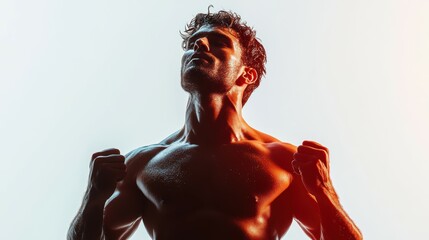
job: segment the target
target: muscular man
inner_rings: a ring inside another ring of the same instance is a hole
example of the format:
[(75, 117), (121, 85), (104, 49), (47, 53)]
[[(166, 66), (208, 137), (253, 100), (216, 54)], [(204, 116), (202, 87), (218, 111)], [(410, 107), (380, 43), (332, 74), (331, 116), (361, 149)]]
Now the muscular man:
[(280, 141), (249, 126), (242, 117), (242, 108), (253, 90), (258, 86), (265, 69), (266, 56), (264, 48), (256, 38), (254, 31), (241, 21), (237, 14), (223, 11), (217, 13), (199, 14), (188, 24), (186, 31), (182, 34), (184, 51), (181, 68), (181, 85), (189, 94), (184, 127), (158, 144), (142, 147), (124, 156), (116, 149), (109, 149), (96, 153), (92, 157), (88, 188), (81, 208), (71, 225), (67, 239), (127, 239), (142, 221), (151, 237), (158, 240), (271, 240), (278, 239), (285, 234), (294, 218), (311, 239), (338, 240), (363, 239), (358, 229), (342, 208), (329, 176), (329, 155), (327, 148), (313, 141), (305, 141), (298, 147)]

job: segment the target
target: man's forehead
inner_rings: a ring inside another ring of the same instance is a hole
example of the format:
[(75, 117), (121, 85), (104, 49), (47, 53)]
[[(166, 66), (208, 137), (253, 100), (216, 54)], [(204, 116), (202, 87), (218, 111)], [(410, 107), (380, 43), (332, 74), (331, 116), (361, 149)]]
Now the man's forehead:
[(236, 31), (231, 28), (219, 26), (207, 25), (202, 25), (194, 34), (193, 33), (191, 37), (199, 35), (203, 35), (212, 33), (216, 33), (231, 37), (232, 39), (236, 39), (238, 42), (238, 35)]

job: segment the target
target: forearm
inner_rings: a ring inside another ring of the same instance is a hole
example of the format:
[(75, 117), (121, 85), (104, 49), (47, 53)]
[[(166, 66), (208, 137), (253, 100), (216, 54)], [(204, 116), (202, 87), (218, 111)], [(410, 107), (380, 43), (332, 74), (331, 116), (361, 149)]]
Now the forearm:
[(343, 209), (340, 204), (337, 196), (334, 190), (324, 190), (316, 195), (316, 197), (319, 207), (321, 222), (321, 240), (359, 240), (363, 239), (362, 235), (357, 227), (351, 219)]
[(103, 234), (102, 228), (103, 224), (103, 214), (105, 201), (104, 197), (100, 197), (96, 194), (88, 190), (84, 198), (81, 208), (72, 222), (67, 235), (67, 240), (100, 240), (104, 239)]

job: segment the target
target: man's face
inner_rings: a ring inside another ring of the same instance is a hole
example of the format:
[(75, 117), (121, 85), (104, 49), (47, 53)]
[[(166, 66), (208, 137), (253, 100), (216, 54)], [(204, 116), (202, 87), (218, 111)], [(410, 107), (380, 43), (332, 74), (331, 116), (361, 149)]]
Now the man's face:
[(235, 82), (242, 73), (244, 67), (241, 60), (242, 54), (241, 46), (235, 32), (229, 28), (215, 27), (208, 25), (203, 26), (191, 36), (186, 44), (186, 48), (182, 58), (181, 77), (181, 83), (184, 90), (190, 92), (196, 91), (210, 93), (222, 93), (226, 92), (234, 86)]

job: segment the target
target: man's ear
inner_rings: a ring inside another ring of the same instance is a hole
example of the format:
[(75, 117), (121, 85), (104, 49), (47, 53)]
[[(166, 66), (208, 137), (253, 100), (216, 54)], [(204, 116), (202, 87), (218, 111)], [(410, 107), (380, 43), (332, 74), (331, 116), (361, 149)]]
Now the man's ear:
[(258, 77), (258, 75), (257, 71), (253, 68), (245, 66), (244, 69), (244, 70), (239, 79), (239, 80), (240, 85), (245, 84), (249, 85), (255, 83)]

